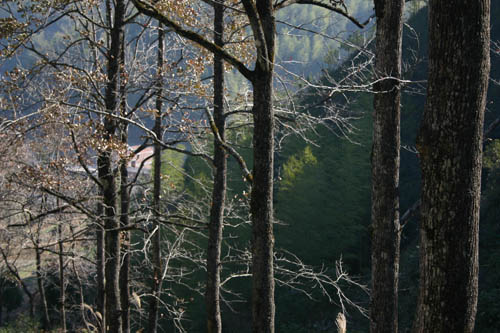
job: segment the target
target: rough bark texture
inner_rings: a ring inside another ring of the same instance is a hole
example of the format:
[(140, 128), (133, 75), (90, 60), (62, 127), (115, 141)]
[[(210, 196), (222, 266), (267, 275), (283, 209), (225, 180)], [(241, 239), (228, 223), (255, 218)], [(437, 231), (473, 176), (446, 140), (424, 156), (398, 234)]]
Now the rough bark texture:
[(429, 73), (427, 101), (419, 134), (417, 147), (420, 154), (422, 170), (422, 191), (420, 245), (420, 283), (418, 304), (414, 332), (473, 332), (478, 297), (478, 233), (483, 119), (489, 71), (489, 22), (490, 0), (464, 0), (448, 1), (430, 0), (429, 5)]
[[(122, 333), (122, 322), (119, 281), (120, 263), (120, 242), (119, 221), (117, 217), (117, 195), (115, 178), (110, 148), (107, 148), (99, 153), (98, 160), (98, 174), (102, 189), (104, 214), (105, 240), (105, 292), (106, 298), (105, 302), (106, 314), (105, 320), (107, 333)], [(111, 43), (107, 58), (107, 83), (105, 93), (105, 105), (107, 114), (115, 114), (118, 108), (120, 65), (120, 50), (122, 45), (123, 31), (123, 22), (125, 10), (124, 0), (116, 0), (114, 8), (114, 15), (111, 15), (111, 7), (108, 2), (108, 11), (109, 23), (114, 18), (111, 30)], [(116, 123), (112, 117), (106, 116), (104, 120), (104, 140), (109, 140), (115, 135)]]
[[(375, 6), (377, 20), (376, 43), (376, 62), (375, 66), (376, 78), (382, 80), (374, 86), (375, 93), (374, 98), (372, 165), (372, 188), (371, 229), (372, 252), (371, 256), (372, 264), (372, 285), (370, 311), (370, 332), (397, 332), (398, 324), (397, 310), (400, 239), (399, 206), (399, 175), (400, 153), (400, 85), (397, 79), (401, 76), (402, 34), (404, 0), (375, 0)], [(389, 77), (396, 79), (385, 79)]]
[[(206, 302), (207, 318), (207, 333), (222, 333), (222, 323), (220, 307), (220, 293), (221, 247), (223, 235), (223, 221), (226, 191), (227, 165), (227, 161), (225, 151), (219, 141), (214, 138), (214, 166), (215, 166), (212, 196), (212, 204), (210, 214), (209, 235), (207, 253), (207, 281), (205, 298)], [(214, 55), (214, 76), (213, 80), (214, 90), (214, 120), (220, 139), (224, 140), (225, 121), (224, 110), (224, 64), (222, 58), (218, 55)], [(223, 25), (224, 12), (223, 1), (214, 4), (214, 41), (218, 46), (223, 47), (224, 43), (223, 38), (224, 29)]]
[[(151, 253), (153, 268), (153, 275), (151, 283), (151, 293), (152, 295), (149, 306), (149, 332), (157, 333), (159, 304), (161, 292), (162, 278), (161, 245), (161, 230), (159, 221), (160, 217), (161, 173), (162, 164), (161, 155), (162, 150), (160, 144), (155, 143), (154, 148), (154, 164), (153, 187), (153, 227), (154, 233), (151, 238)], [(162, 134), (162, 93), (163, 88), (162, 75), (164, 52), (164, 32), (160, 23), (158, 29), (158, 41), (157, 68), (158, 72), (157, 85), (156, 108), (155, 123), (154, 132), (157, 138), (161, 138)]]
[[(273, 76), (275, 45), (275, 24), (272, 1), (257, 1), (256, 6), (258, 17), (258, 28), (252, 27), (259, 35), (255, 37), (258, 55), (252, 82), (253, 88), (253, 111), (254, 122), (253, 145), (254, 168), (250, 207), (252, 224), (252, 330), (256, 333), (267, 333), (274, 332), (275, 316), (274, 291), (275, 287), (273, 265), (273, 248), (274, 244), (273, 227), (273, 165), (274, 143), (274, 116), (272, 96), (273, 92)], [(250, 21), (255, 20), (248, 9)]]

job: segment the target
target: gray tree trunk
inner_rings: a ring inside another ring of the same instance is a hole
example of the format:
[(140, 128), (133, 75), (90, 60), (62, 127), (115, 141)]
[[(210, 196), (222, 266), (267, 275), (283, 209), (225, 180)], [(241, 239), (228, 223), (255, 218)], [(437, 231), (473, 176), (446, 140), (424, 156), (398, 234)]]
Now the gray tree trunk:
[[(121, 246), (122, 258), (119, 281), (120, 287), (120, 297), (122, 312), (122, 333), (130, 333), (130, 288), (129, 284), (130, 258), (130, 231), (122, 231), (122, 242)], [(130, 196), (127, 163), (123, 158), (120, 162), (120, 225), (124, 227), (129, 225)], [(126, 92), (126, 88), (124, 80), (120, 80), (120, 113), (122, 117), (127, 117)], [(120, 125), (120, 134), (122, 143), (128, 144), (128, 123), (124, 120)], [(122, 37), (120, 55), (120, 62), (125, 69), (125, 47), (124, 40)]]
[(420, 281), (417, 312), (414, 327), (414, 332), (473, 332), (477, 306), (478, 288), (478, 232), (483, 123), (488, 79), (490, 66), (489, 57), (490, 36), (489, 31), (490, 0), (463, 0), (449, 1), (429, 0), (429, 72), (427, 100), (418, 139), (417, 146), (420, 155), (422, 171), (421, 221), (420, 236)]
[(382, 80), (375, 85), (373, 125), (372, 170), (371, 242), (372, 246), (371, 258), (372, 262), (372, 283), (370, 313), (370, 329), (371, 333), (380, 332), (398, 332), (398, 288), (400, 237), (399, 208), (399, 176), (400, 154), (400, 84), (398, 80), (401, 75), (402, 37), (404, 0), (375, 0), (375, 8), (377, 20), (376, 43), (375, 78)]
[[(222, 333), (222, 323), (220, 307), (220, 293), (221, 247), (223, 236), (223, 224), (226, 190), (227, 166), (226, 154), (224, 149), (217, 139), (214, 139), (214, 163), (215, 167), (211, 209), (210, 214), (209, 235), (207, 253), (207, 281), (205, 299), (206, 299), (207, 319), (207, 333)], [(224, 63), (222, 58), (218, 55), (214, 55), (214, 76), (213, 80), (214, 92), (214, 120), (220, 139), (224, 140), (225, 123), (224, 108)], [(224, 1), (214, 3), (214, 41), (216, 45), (223, 47), (224, 43), (223, 39), (224, 35)]]
[[(117, 195), (115, 177), (110, 149), (107, 148), (99, 153), (98, 160), (98, 175), (102, 187), (104, 215), (105, 239), (105, 301), (106, 315), (105, 319), (106, 331), (112, 333), (122, 333), (122, 320), (119, 283), (120, 261), (120, 233), (117, 229), (121, 226), (117, 216)], [(107, 1), (108, 20), (111, 26), (111, 43), (107, 58), (107, 83), (105, 93), (105, 100), (106, 112), (111, 115), (117, 113), (120, 88), (119, 90), (120, 68), (120, 52), (122, 44), (125, 4), (123, 0), (115, 0), (114, 5), (113, 16), (111, 6)], [(104, 121), (104, 140), (108, 141), (115, 136), (116, 122), (111, 116), (105, 116)]]
[[(153, 333), (157, 333), (158, 320), (159, 302), (161, 294), (162, 280), (161, 242), (160, 210), (161, 208), (160, 202), (161, 192), (161, 173), (162, 163), (161, 156), (162, 148), (159, 143), (154, 143), (154, 164), (153, 187), (153, 225), (154, 233), (151, 238), (151, 253), (153, 268), (153, 275), (151, 285), (152, 288), (149, 312), (149, 332)], [(157, 81), (156, 111), (154, 132), (157, 138), (161, 140), (162, 132), (162, 106), (163, 82), (162, 71), (164, 60), (164, 31), (162, 25), (158, 24), (158, 44), (157, 67), (158, 76)]]

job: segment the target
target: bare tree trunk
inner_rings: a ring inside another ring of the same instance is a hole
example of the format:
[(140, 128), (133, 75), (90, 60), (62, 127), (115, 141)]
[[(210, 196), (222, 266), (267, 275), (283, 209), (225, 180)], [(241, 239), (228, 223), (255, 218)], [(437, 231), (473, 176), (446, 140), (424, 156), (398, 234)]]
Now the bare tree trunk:
[(105, 228), (106, 229), (105, 236), (105, 287), (105, 311), (106, 315), (105, 319), (106, 327), (106, 331), (116, 333), (121, 332), (122, 327), (119, 285), (120, 255), (120, 240), (119, 232), (115, 230), (120, 226), (116, 217), (116, 186), (114, 176), (111, 167), (111, 158), (109, 152), (104, 152), (100, 154), (98, 161), (100, 179), (103, 186), (103, 197)]
[(478, 287), (478, 233), (483, 124), (487, 87), (490, 65), (489, 56), (490, 34), (490, 0), (463, 0), (449, 1), (429, 0), (429, 72), (427, 100), (417, 143), (422, 169), (421, 223), (420, 232), (420, 282), (417, 311), (414, 326), (414, 332), (473, 332), (477, 307)]
[[(100, 329), (101, 333), (105, 333), (105, 274), (104, 263), (105, 259), (104, 246), (104, 237), (105, 233), (103, 224), (102, 223), (103, 219), (102, 219), (104, 212), (102, 202), (97, 202), (97, 214), (99, 218), (95, 223), (96, 245), (96, 268), (97, 288), (97, 292), (96, 311), (101, 315)], [(102, 197), (102, 188), (100, 191)]]
[(401, 75), (402, 43), (402, 37), (404, 0), (375, 0), (375, 9), (377, 18), (375, 78), (382, 80), (375, 85), (373, 125), (372, 170), (372, 206), (371, 210), (372, 276), (372, 283), (370, 313), (370, 329), (371, 333), (380, 332), (398, 332), (398, 287), (400, 240), (399, 205), (400, 128), (400, 84), (398, 80)]
[[(120, 289), (120, 295), (122, 311), (122, 318), (123, 326), (122, 331), (126, 333), (130, 332), (130, 290), (129, 281), (130, 259), (130, 231), (122, 231), (123, 237), (121, 247), (122, 257), (122, 263), (120, 269), (120, 275), (119, 279)], [(128, 173), (126, 161), (121, 161), (120, 174), (121, 179), (120, 190), (120, 226), (126, 226), (129, 224), (129, 217), (130, 197), (128, 189)], [(123, 131), (127, 132), (126, 127)]]
[(274, 244), (273, 227), (273, 148), (274, 141), (273, 134), (274, 121), (272, 107), (272, 73), (263, 73), (255, 80), (254, 89), (254, 136), (253, 140), (254, 150), (254, 160), (253, 181), (251, 197), (251, 214), (253, 227), (252, 248), (252, 263), (253, 287), (252, 298), (253, 332), (274, 332), (274, 317), (275, 313), (274, 294), (273, 249)]
[[(130, 259), (130, 231), (122, 231), (123, 237), (121, 247), (122, 257), (123, 255), (120, 271), (120, 296), (122, 312), (122, 333), (130, 333), (130, 290), (129, 281)], [(130, 196), (127, 162), (124, 158), (120, 162), (120, 225), (123, 227), (129, 225)], [(126, 117), (127, 109), (127, 101), (125, 80), (120, 80), (120, 112), (122, 117)], [(122, 120), (120, 131), (121, 140), (124, 144), (128, 145), (128, 123)], [(125, 42), (122, 37), (122, 46), (120, 52), (120, 62), (125, 69)], [(121, 74), (123, 78), (124, 73)]]
[[(220, 305), (220, 293), (221, 247), (223, 236), (223, 225), (226, 189), (227, 167), (227, 161), (225, 151), (218, 140), (214, 138), (214, 163), (215, 167), (211, 209), (210, 214), (209, 235), (207, 253), (207, 281), (205, 299), (206, 297), (207, 321), (207, 332), (212, 333), (222, 333), (222, 323)], [(213, 80), (214, 92), (214, 120), (220, 139), (224, 140), (225, 123), (224, 108), (224, 63), (222, 58), (218, 55), (214, 55), (214, 76)], [(216, 45), (223, 47), (224, 43), (223, 39), (224, 35), (224, 1), (214, 3), (214, 41)]]
[(65, 283), (64, 260), (64, 255), (63, 232), (63, 227), (61, 223), (59, 223), (58, 228), (58, 236), (59, 240), (58, 244), (59, 256), (58, 254), (59, 264), (59, 279), (60, 301), (60, 310), (61, 332), (66, 333), (66, 306)]
[(37, 282), (40, 296), (40, 300), (42, 308), (42, 321), (44, 329), (49, 329), (51, 325), (49, 316), (47, 303), (45, 291), (42, 274), (41, 275), (42, 270), (41, 263), (41, 250), (39, 247), (38, 241), (35, 245), (36, 265), (36, 270)]
[[(98, 175), (102, 188), (104, 212), (106, 261), (105, 270), (106, 314), (106, 331), (113, 333), (122, 333), (122, 320), (119, 282), (120, 260), (120, 241), (119, 222), (117, 218), (116, 204), (117, 196), (114, 171), (110, 148), (105, 150), (100, 152), (98, 158)], [(120, 69), (120, 52), (123, 36), (123, 22), (125, 11), (125, 5), (123, 0), (115, 0), (114, 15), (111, 15), (111, 3), (107, 2), (108, 19), (109, 23), (114, 19), (111, 30), (111, 44), (108, 55), (107, 74), (107, 82), (105, 94), (105, 100), (106, 112), (111, 115), (117, 111), (118, 104)], [(111, 117), (107, 116), (103, 118), (105, 133), (103, 139), (107, 141), (114, 137), (116, 128), (116, 121)]]
[(255, 6), (249, 1), (243, 2), (257, 41), (257, 59), (252, 79), (253, 93), (253, 106), (252, 111), (254, 119), (253, 148), (254, 165), (253, 172), (253, 181), (250, 202), (250, 208), (252, 224), (252, 330), (256, 333), (273, 333), (275, 328), (275, 315), (274, 292), (275, 286), (273, 264), (273, 249), (274, 245), (273, 222), (274, 127), (273, 92), (273, 81), (276, 29), (274, 16), (273, 3), (269, 0), (255, 2)]
[[(159, 302), (161, 294), (162, 276), (161, 247), (161, 226), (159, 222), (161, 205), (160, 206), (161, 186), (161, 169), (162, 165), (161, 154), (162, 150), (160, 144), (154, 143), (154, 150), (153, 200), (153, 214), (154, 218), (153, 225), (152, 248), (153, 277), (152, 282), (152, 296), (150, 301), (149, 318), (149, 332), (153, 333), (157, 332)], [(164, 31), (162, 25), (158, 24), (158, 50), (157, 67), (158, 75), (155, 123), (154, 132), (158, 139), (162, 137), (162, 106), (163, 82), (162, 71), (164, 60)]]

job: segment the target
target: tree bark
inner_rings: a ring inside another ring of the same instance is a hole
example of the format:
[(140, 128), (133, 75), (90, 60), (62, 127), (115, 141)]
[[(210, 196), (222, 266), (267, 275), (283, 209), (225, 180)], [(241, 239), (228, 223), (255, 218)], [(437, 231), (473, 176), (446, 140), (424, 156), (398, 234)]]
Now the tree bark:
[[(97, 202), (97, 216), (99, 216), (99, 220), (95, 221), (96, 247), (96, 267), (97, 289), (96, 311), (101, 315), (100, 331), (103, 333), (105, 332), (105, 274), (104, 263), (105, 259), (104, 246), (104, 236), (105, 234), (103, 222), (102, 224), (104, 211), (102, 202)], [(100, 190), (100, 195), (103, 196), (101, 188)]]
[(105, 273), (105, 322), (106, 332), (120, 333), (122, 328), (119, 282), (120, 258), (120, 235), (116, 230), (119, 226), (116, 215), (116, 186), (114, 176), (111, 169), (111, 158), (109, 152), (104, 152), (99, 155), (98, 161), (100, 180), (103, 185), (103, 197), (105, 229), (105, 265), (104, 269)]
[[(106, 319), (106, 331), (112, 333), (122, 333), (122, 320), (119, 283), (120, 261), (120, 241), (119, 222), (117, 216), (117, 195), (115, 178), (110, 148), (106, 148), (98, 155), (98, 175), (102, 187), (104, 215), (105, 237), (105, 248), (106, 262), (105, 269)], [(117, 111), (119, 97), (120, 57), (120, 50), (122, 45), (123, 31), (123, 22), (125, 11), (125, 5), (123, 0), (115, 0), (114, 15), (111, 15), (111, 4), (107, 3), (108, 17), (111, 27), (111, 45), (107, 57), (107, 83), (105, 93), (105, 100), (106, 112), (111, 115)], [(116, 121), (110, 116), (104, 116), (104, 131), (103, 138), (106, 142), (115, 136)], [(112, 16), (114, 20), (111, 25)]]
[[(253, 172), (253, 180), (250, 205), (252, 228), (252, 330), (256, 333), (273, 333), (275, 328), (274, 280), (273, 259), (274, 236), (273, 231), (273, 197), (274, 139), (273, 80), (275, 44), (275, 22), (272, 1), (256, 1), (256, 7), (259, 25), (253, 31), (261, 35), (257, 37), (257, 59), (252, 83), (253, 87), (253, 106), (252, 110), (254, 119), (253, 148), (254, 167)], [(251, 9), (246, 8), (250, 21), (254, 20)]]
[[(223, 236), (223, 224), (226, 190), (227, 168), (227, 162), (225, 150), (217, 139), (214, 139), (214, 166), (215, 166), (209, 229), (209, 233), (207, 253), (207, 281), (205, 299), (206, 299), (207, 321), (207, 332), (212, 333), (222, 333), (222, 323), (220, 305), (220, 295), (221, 247)], [(224, 140), (225, 125), (224, 106), (224, 63), (221, 55), (214, 55), (214, 76), (213, 80), (214, 92), (214, 120), (220, 139)], [(214, 3), (214, 43), (220, 47), (224, 47), (224, 1)]]
[(252, 227), (252, 279), (253, 283), (252, 292), (252, 331), (261, 333), (274, 332), (274, 319), (275, 315), (274, 294), (273, 249), (274, 244), (273, 227), (273, 187), (274, 115), (272, 98), (273, 92), (273, 80), (275, 49), (275, 38), (276, 32), (273, 1), (269, 0), (241, 0), (250, 23), (257, 53), (257, 57), (254, 70), (248, 69), (244, 63), (216, 45), (195, 32), (185, 29), (149, 4), (139, 0), (133, 0), (134, 5), (142, 13), (157, 19), (185, 38), (193, 41), (211, 52), (222, 56), (227, 62), (231, 64), (244, 76), (252, 82), (254, 96), (253, 100), (254, 132), (253, 144), (254, 148), (254, 163), (252, 192), (250, 200)]
[(370, 329), (371, 333), (380, 332), (398, 332), (398, 288), (400, 237), (399, 208), (399, 176), (400, 154), (400, 84), (398, 80), (401, 75), (402, 37), (404, 0), (375, 0), (375, 8), (377, 20), (376, 43), (375, 78), (380, 80), (374, 87), (373, 143), (372, 152), (372, 205), (371, 209), (372, 277), (372, 285), (370, 311)]
[(489, 47), (490, 39), (489, 30), (490, 0), (464, 0), (448, 1), (430, 0), (429, 8), (429, 72), (427, 100), (417, 143), (422, 169), (421, 224), (420, 231), (420, 281), (417, 312), (414, 327), (414, 332), (473, 332), (477, 306), (478, 288), (478, 233), (483, 124), (489, 69)]
[[(153, 234), (151, 238), (151, 244), (153, 271), (153, 275), (151, 285), (152, 288), (149, 312), (149, 332), (153, 333), (157, 332), (158, 321), (159, 303), (161, 294), (162, 280), (161, 243), (161, 238), (160, 211), (161, 207), (160, 203), (161, 193), (161, 174), (162, 162), (161, 158), (162, 146), (157, 142), (154, 143), (154, 164), (153, 187)], [(162, 132), (162, 109), (163, 79), (162, 72), (164, 60), (164, 31), (162, 26), (159, 22), (158, 27), (158, 43), (157, 66), (157, 84), (156, 109), (154, 131), (157, 138), (161, 140)]]
[[(129, 282), (130, 260), (130, 231), (122, 231), (122, 242), (121, 246), (122, 258), (119, 281), (120, 287), (120, 297), (122, 312), (122, 333), (130, 333), (130, 289)], [(127, 165), (127, 161), (123, 158), (120, 162), (120, 225), (123, 227), (129, 225), (130, 197), (128, 172)], [(127, 101), (125, 79), (120, 80), (120, 113), (122, 117), (127, 117)], [(128, 144), (128, 123), (122, 120), (120, 133), (122, 143)], [(120, 55), (120, 62), (125, 69), (125, 42), (122, 37)], [(121, 73), (122, 79), (125, 73)]]

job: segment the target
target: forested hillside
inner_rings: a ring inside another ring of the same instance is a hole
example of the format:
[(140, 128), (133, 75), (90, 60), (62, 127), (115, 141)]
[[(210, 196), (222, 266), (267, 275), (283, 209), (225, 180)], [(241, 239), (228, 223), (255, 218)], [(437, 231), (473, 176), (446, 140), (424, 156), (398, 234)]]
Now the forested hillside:
[[(351, 95), (353, 102), (349, 107), (355, 118), (351, 121), (355, 131), (345, 136), (341, 133), (319, 128), (318, 133), (310, 133), (314, 144), (309, 144), (300, 138), (288, 139), (278, 157), (279, 180), (275, 185), (276, 216), (280, 222), (276, 229), (276, 246), (290, 251), (299, 256), (305, 263), (318, 267), (322, 265), (333, 269), (337, 260), (342, 259), (349, 272), (365, 283), (369, 282), (370, 262), (369, 230), (370, 216), (370, 167), (372, 98), (369, 93)], [(425, 84), (427, 68), (427, 9), (424, 8), (410, 18), (404, 32), (403, 44), (405, 69), (404, 78), (415, 83), (407, 84), (403, 93), (402, 112), (402, 136), (400, 193), (401, 215), (410, 210), (419, 197), (420, 185), (419, 160), (415, 147), (415, 141), (425, 101)], [(496, 242), (498, 231), (495, 226), (495, 171), (490, 172), (491, 162), (486, 162), (483, 199), (485, 204), (483, 212), (481, 242), (481, 294), (479, 303), (478, 332), (487, 332), (499, 329), (494, 318), (498, 318), (494, 300), (500, 297), (496, 285), (499, 281), (496, 272)], [(414, 211), (411, 218), (405, 221), (402, 239), (402, 251), (400, 301), (401, 330), (410, 329), (414, 313), (418, 280), (418, 219)], [(284, 292), (277, 294), (277, 302), (285, 304), (280, 311), (277, 326), (283, 332), (302, 332), (313, 327), (315, 322), (327, 322), (333, 312), (332, 305), (324, 301), (310, 303), (305, 299), (297, 303), (297, 295)], [(500, 103), (500, 86), (491, 83), (488, 98), (490, 107), (487, 113), (486, 127), (500, 116), (495, 105)], [(353, 313), (353, 331), (364, 332), (368, 330), (367, 320)], [(487, 156), (494, 156), (498, 131), (490, 132), (486, 146)], [(499, 75), (500, 57), (495, 55), (492, 59), (492, 78)], [(493, 25), (492, 40), (500, 38), (500, 28)], [(234, 184), (235, 194), (243, 192), (244, 186)], [(300, 308), (312, 309), (302, 316), (296, 316)], [(500, 6), (493, 4), (492, 16), (500, 10)], [(367, 296), (354, 293), (354, 297), (361, 297), (366, 306)], [(340, 77), (342, 69), (331, 73)], [(235, 164), (233, 170), (238, 171)]]
[[(288, 225), (278, 227), (276, 243), (287, 247), (292, 246), (307, 262), (316, 264), (333, 263), (341, 254), (349, 270), (365, 281), (369, 278), (369, 267), (370, 175), (371, 127), (372, 104), (370, 95), (358, 95), (353, 107), (362, 118), (353, 122), (357, 130), (348, 138), (321, 132), (315, 148), (297, 139), (289, 143), (282, 156), (283, 179), (279, 184), (277, 199), (277, 216)], [(485, 145), (486, 156), (483, 180), (483, 200), (481, 227), (480, 274), (480, 293), (477, 328), (478, 332), (499, 331), (496, 300), (500, 298), (498, 283), (498, 231), (496, 209), (498, 205), (494, 188), (497, 181), (495, 167), (491, 159), (496, 153), (499, 130), (488, 133)], [(400, 190), (401, 216), (418, 200), (420, 186), (419, 161), (415, 146), (415, 140), (425, 101), (425, 83), (408, 84), (403, 92), (402, 113), (402, 137)], [(402, 252), (400, 298), (400, 330), (410, 329), (413, 318), (418, 278), (418, 220), (415, 216), (405, 222), (402, 240)], [(412, 16), (404, 33), (403, 48), (405, 68), (404, 78), (416, 82), (426, 81), (427, 65), (427, 8)], [(499, 118), (500, 85), (490, 82), (485, 130)], [(496, 49), (492, 47), (492, 80), (499, 80), (500, 57)], [(500, 27), (492, 20), (492, 40), (500, 39)], [(492, 18), (500, 14), (500, 4), (493, 2), (492, 7)], [(368, 331), (367, 326), (359, 331)], [(305, 158), (305, 152), (309, 154), (310, 158)]]
[[(375, 41), (372, 1), (322, 1), (318, 7), (299, 3), (288, 6), (286, 1), (262, 1), (254, 10), (252, 1), (170, 1), (117, 0), (97, 3), (59, 1), (45, 8), (43, 0), (26, 4), (10, 1), (0, 18), (3, 68), (0, 107), (0, 249), (0, 332), (223, 332), (343, 332), (337, 327), (345, 314), (348, 332), (369, 332), (371, 261), (371, 176)], [(425, 105), (428, 73), (428, 10), (423, 0), (406, 3), (404, 35), (401, 112), (401, 161), (399, 193), (402, 230), (399, 281), (399, 332), (411, 331), (415, 316), (419, 279), (419, 239), (420, 157), (415, 143)], [(475, 332), (500, 332), (500, 244), (499, 240), (500, 160), (500, 67), (500, 1), (491, 2), (491, 69), (486, 112), (481, 204), (479, 294)]]

